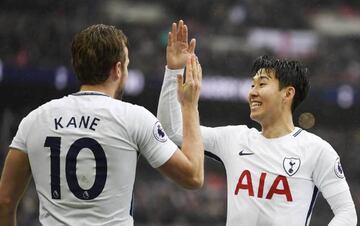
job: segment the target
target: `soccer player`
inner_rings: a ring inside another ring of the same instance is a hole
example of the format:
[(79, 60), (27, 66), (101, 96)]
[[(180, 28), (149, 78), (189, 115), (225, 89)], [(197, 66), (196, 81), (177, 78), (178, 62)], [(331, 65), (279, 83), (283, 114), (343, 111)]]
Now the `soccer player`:
[(193, 189), (201, 187), (203, 182), (203, 164), (204, 152), (200, 132), (197, 106), (201, 81), (201, 68), (194, 55), (187, 59), (187, 72), (189, 76), (184, 83), (180, 85), (178, 91), (184, 123), (183, 132), (184, 141), (181, 150), (169, 139), (156, 117), (144, 108), (116, 99), (121, 96), (128, 74), (128, 41), (122, 31), (108, 25), (93, 25), (76, 34), (72, 43), (72, 65), (81, 85), (80, 91), (59, 99), (53, 100), (39, 107), (28, 115), (21, 121), (16, 135), (11, 143), (4, 167), (0, 183), (0, 226), (11, 226), (16, 224), (16, 209), (19, 201), (27, 186), (32, 174), (40, 203), (40, 222), (44, 225), (72, 225), (80, 226), (107, 225), (128, 226), (133, 225), (132, 210), (132, 198), (138, 154), (143, 155), (151, 165), (183, 187)]
[[(357, 218), (353, 201), (340, 162), (339, 157), (332, 147), (318, 136), (294, 126), (292, 117), (292, 113), (307, 95), (309, 88), (309, 82), (306, 76), (307, 70), (295, 61), (280, 60), (267, 57), (260, 57), (255, 62), (253, 67), (252, 86), (248, 96), (250, 111), (250, 118), (261, 125), (261, 131), (244, 125), (217, 127), (213, 128), (201, 126), (201, 132), (204, 144), (205, 150), (222, 162), (225, 168), (227, 177), (227, 226), (251, 225), (298, 226), (309, 225), (312, 211), (318, 192), (321, 192), (333, 210), (334, 217), (328, 225), (335, 226), (356, 225)], [(183, 138), (181, 134), (182, 128), (181, 108), (176, 99), (176, 76), (183, 73), (186, 56), (194, 53), (188, 51), (188, 39), (176, 40), (178, 30), (187, 30), (186, 25), (181, 20), (178, 25), (173, 24), (167, 47), (167, 66), (158, 106), (158, 117), (169, 137), (176, 143), (180, 144)]]

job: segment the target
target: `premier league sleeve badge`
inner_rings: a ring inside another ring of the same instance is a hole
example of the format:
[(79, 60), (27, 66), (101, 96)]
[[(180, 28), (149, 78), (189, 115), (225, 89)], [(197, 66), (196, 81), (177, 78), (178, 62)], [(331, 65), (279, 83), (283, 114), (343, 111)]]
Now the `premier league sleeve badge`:
[(153, 129), (153, 134), (156, 139), (157, 140), (164, 143), (165, 142), (167, 141), (167, 136), (161, 125), (159, 121), (158, 121), (154, 124)]
[(335, 161), (334, 166), (334, 171), (337, 177), (341, 178), (341, 179), (345, 177), (344, 172), (341, 165), (339, 156)]

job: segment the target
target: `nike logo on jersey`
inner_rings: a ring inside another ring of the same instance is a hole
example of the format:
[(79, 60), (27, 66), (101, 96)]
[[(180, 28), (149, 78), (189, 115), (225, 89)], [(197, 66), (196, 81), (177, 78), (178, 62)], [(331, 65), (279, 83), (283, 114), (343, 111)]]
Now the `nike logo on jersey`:
[(243, 150), (242, 149), (239, 153), (240, 156), (249, 155), (253, 155), (254, 153), (249, 151)]

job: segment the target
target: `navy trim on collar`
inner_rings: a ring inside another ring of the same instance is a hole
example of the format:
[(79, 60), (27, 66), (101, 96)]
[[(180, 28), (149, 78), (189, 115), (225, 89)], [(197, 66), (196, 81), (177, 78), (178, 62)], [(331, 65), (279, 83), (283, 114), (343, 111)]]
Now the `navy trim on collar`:
[(103, 93), (97, 92), (83, 92), (79, 91), (81, 92), (74, 93), (70, 95), (77, 96), (82, 96), (89, 95), (102, 96), (111, 97)]
[(298, 136), (298, 135), (304, 130), (300, 129), (294, 133), (293, 136), (294, 137)]

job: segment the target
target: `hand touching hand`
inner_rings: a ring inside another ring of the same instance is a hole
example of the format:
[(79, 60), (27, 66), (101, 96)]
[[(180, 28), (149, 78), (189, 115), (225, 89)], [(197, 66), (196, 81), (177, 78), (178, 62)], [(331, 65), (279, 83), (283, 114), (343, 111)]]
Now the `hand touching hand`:
[(189, 45), (188, 40), (188, 28), (181, 19), (178, 24), (174, 23), (173, 22), (171, 32), (168, 33), (168, 42), (166, 52), (167, 65), (169, 69), (180, 69), (184, 68), (187, 61), (190, 55), (194, 54), (196, 44), (196, 40), (192, 39)]
[(197, 57), (193, 54), (188, 57), (186, 65), (186, 80), (184, 83), (184, 78), (182, 75), (178, 75), (177, 77), (178, 93), (178, 100), (180, 103), (182, 107), (195, 107), (197, 110), (201, 87), (202, 75), (202, 69), (200, 64), (197, 59)]

